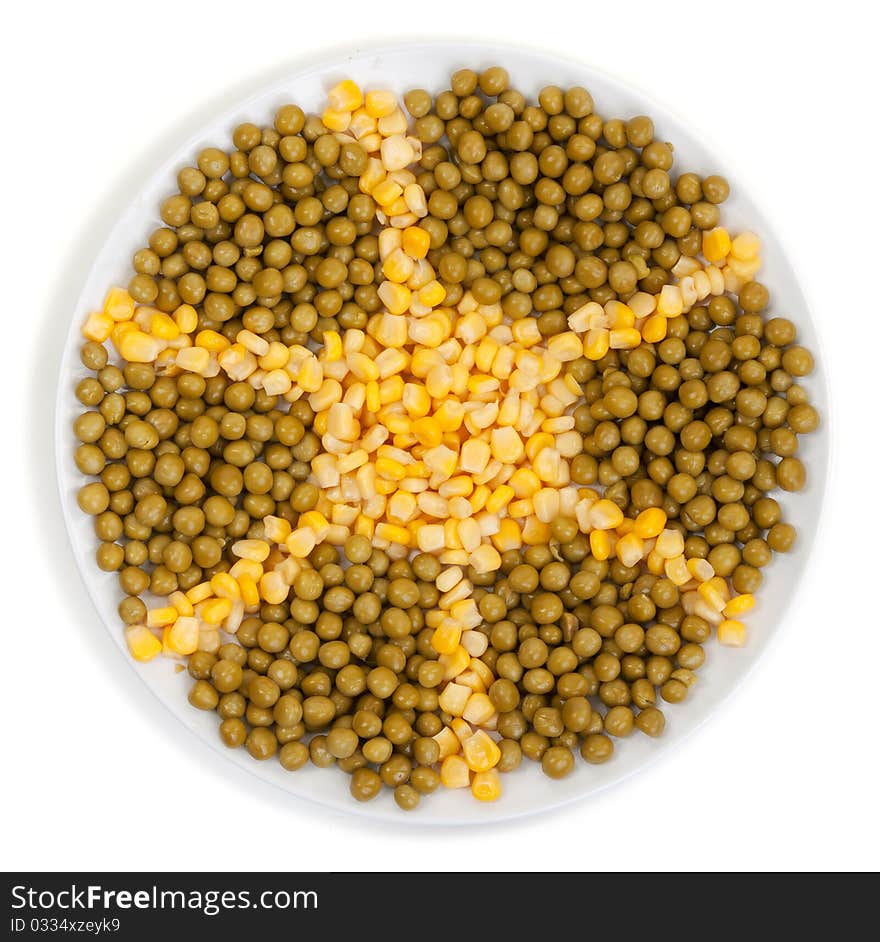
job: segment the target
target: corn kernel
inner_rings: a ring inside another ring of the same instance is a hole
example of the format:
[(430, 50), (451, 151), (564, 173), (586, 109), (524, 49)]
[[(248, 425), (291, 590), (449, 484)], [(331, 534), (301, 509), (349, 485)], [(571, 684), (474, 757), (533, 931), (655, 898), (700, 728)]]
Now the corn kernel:
[(667, 319), (662, 315), (656, 314), (648, 317), (642, 326), (641, 331), (641, 335), (644, 341), (648, 343), (658, 343), (665, 339), (668, 328)]
[(166, 629), (166, 643), (169, 649), (180, 655), (189, 655), (195, 652), (199, 647), (199, 622), (197, 618), (190, 616), (182, 616)]
[(135, 660), (142, 661), (150, 661), (162, 651), (162, 644), (156, 636), (144, 625), (129, 625), (125, 631), (125, 637), (130, 653)]
[(227, 598), (215, 598), (203, 602), (199, 613), (201, 620), (210, 625), (219, 625), (230, 613), (232, 609), (232, 601)]
[(269, 556), (270, 548), (269, 544), (265, 540), (251, 539), (243, 539), (235, 542), (232, 546), (232, 551), (237, 557), (252, 560), (258, 562), (263, 562)]
[(462, 628), (452, 619), (445, 619), (443, 623), (436, 628), (431, 638), (431, 644), (435, 651), (440, 654), (453, 654), (459, 645), (462, 634)]
[(439, 695), (438, 700), (438, 704), (442, 710), (454, 716), (461, 716), (472, 693), (469, 687), (450, 681)]
[(724, 615), (729, 619), (744, 613), (752, 609), (755, 604), (755, 597), (750, 593), (744, 593), (733, 598), (726, 604), (723, 610)]
[(742, 647), (746, 641), (746, 627), (744, 623), (740, 621), (731, 619), (727, 619), (718, 624), (717, 633), (719, 643), (726, 646)]
[(85, 338), (100, 343), (105, 342), (111, 335), (115, 323), (112, 317), (104, 312), (92, 312), (88, 317), (82, 329), (82, 333)]
[(610, 557), (612, 549), (611, 540), (608, 533), (602, 530), (592, 530), (589, 535), (589, 541), (592, 556), (597, 560), (601, 561), (606, 560)]
[(667, 516), (663, 508), (651, 507), (640, 512), (635, 521), (634, 532), (636, 535), (645, 540), (658, 537), (665, 527), (667, 520)]
[(440, 781), (446, 788), (462, 788), (470, 786), (471, 772), (465, 760), (459, 755), (448, 755), (443, 760), (440, 767)]
[(497, 800), (500, 796), (501, 792), (501, 782), (497, 769), (493, 768), (488, 770), (475, 773), (471, 786), (472, 793), (477, 800), (488, 802)]
[(349, 79), (341, 81), (327, 92), (327, 99), (331, 108), (342, 111), (352, 112), (361, 107), (364, 102), (363, 94), (357, 84)]

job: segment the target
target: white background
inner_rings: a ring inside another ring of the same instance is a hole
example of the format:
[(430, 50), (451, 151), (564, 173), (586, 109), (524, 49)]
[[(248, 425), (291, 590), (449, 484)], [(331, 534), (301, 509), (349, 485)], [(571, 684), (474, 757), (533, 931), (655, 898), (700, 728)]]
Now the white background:
[[(0, 232), (3, 413), (0, 659), (5, 716), (0, 801), (4, 819), (0, 863), (4, 870), (425, 869), (475, 870), (764, 869), (877, 869), (880, 863), (878, 812), (878, 464), (878, 183), (877, 56), (863, 3), (812, 4), (641, 2), (602, 7), (522, 4), (419, 3), (191, 3), (154, 0), (150, 3), (17, 3), (6, 12), (0, 74), (4, 105), (0, 133)], [(51, 442), (54, 377), (67, 324), (91, 259), (140, 181), (195, 124), (295, 64), (298, 51), (436, 35), (524, 42), (586, 61), (647, 90), (689, 121), (735, 166), (770, 219), (799, 271), (824, 343), (819, 353), (829, 370), (834, 430), (831, 484), (819, 544), (780, 637), (729, 703), (682, 746), (620, 786), (551, 814), (492, 828), (425, 831), (408, 818), (392, 829), (302, 803), (239, 771), (185, 733), (122, 662), (78, 581), (58, 507)]]

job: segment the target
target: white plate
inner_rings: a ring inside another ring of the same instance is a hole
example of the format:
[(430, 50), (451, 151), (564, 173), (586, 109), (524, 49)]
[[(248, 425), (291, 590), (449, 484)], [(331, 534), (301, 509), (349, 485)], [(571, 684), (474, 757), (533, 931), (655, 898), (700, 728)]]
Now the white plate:
[(389, 87), (401, 93), (419, 86), (434, 92), (447, 88), (450, 74), (458, 68), (502, 64), (509, 70), (514, 86), (533, 97), (544, 84), (583, 85), (593, 93), (598, 113), (607, 116), (651, 115), (659, 138), (675, 144), (675, 170), (725, 174), (731, 183), (732, 198), (722, 206), (723, 222), (733, 230), (752, 229), (762, 237), (765, 268), (761, 276), (771, 289), (774, 310), (796, 322), (801, 341), (816, 353), (821, 347), (796, 277), (769, 225), (724, 162), (710, 154), (700, 137), (660, 104), (585, 65), (517, 47), (443, 41), (376, 48), (335, 57), (274, 82), (262, 92), (234, 105), (191, 136), (143, 185), (97, 255), (87, 283), (73, 310), (61, 369), (56, 414), (56, 462), (65, 520), (82, 578), (113, 640), (144, 682), (187, 728), (239, 766), (300, 798), (376, 818), (443, 825), (499, 821), (548, 809), (586, 796), (629, 775), (692, 732), (723, 701), (757, 661), (783, 621), (787, 605), (804, 571), (819, 518), (826, 479), (828, 447), (827, 395), (821, 358), (806, 384), (823, 420), (819, 430), (803, 439), (801, 456), (808, 466), (808, 487), (798, 495), (774, 494), (800, 533), (794, 553), (776, 559), (766, 571), (757, 607), (747, 617), (750, 639), (744, 649), (721, 649), (714, 643), (707, 644), (707, 661), (686, 703), (664, 708), (668, 723), (663, 738), (654, 741), (640, 734), (616, 742), (614, 759), (602, 766), (590, 766), (578, 759), (573, 774), (561, 781), (550, 781), (532, 762), (503, 778), (504, 797), (493, 805), (474, 801), (468, 792), (441, 791), (427, 798), (415, 814), (400, 813), (388, 791), (366, 806), (350, 798), (346, 774), (308, 767), (295, 773), (285, 772), (277, 761), (257, 763), (243, 750), (228, 751), (219, 741), (216, 714), (197, 711), (187, 703), (188, 674), (175, 674), (172, 661), (160, 659), (136, 666), (128, 657), (116, 609), (120, 596), (116, 576), (99, 571), (94, 560), (96, 544), (91, 519), (78, 510), (75, 494), (84, 481), (74, 465), (72, 422), (81, 409), (72, 390), (85, 372), (79, 361), (80, 326), (88, 312), (100, 305), (109, 285), (128, 283), (131, 256), (159, 223), (159, 201), (176, 191), (175, 175), (205, 145), (229, 146), (232, 128), (241, 121), (269, 122), (276, 107), (292, 100), (311, 112), (321, 108), (326, 90), (341, 78), (351, 77), (363, 87)]

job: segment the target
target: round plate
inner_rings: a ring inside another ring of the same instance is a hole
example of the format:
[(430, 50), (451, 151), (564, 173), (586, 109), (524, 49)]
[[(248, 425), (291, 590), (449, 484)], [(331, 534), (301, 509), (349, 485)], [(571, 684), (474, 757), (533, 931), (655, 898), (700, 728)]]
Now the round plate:
[(81, 325), (88, 312), (100, 306), (109, 286), (128, 283), (132, 255), (159, 223), (159, 201), (176, 191), (176, 171), (192, 163), (199, 148), (209, 145), (229, 146), (232, 128), (241, 121), (269, 122), (276, 107), (292, 100), (308, 111), (321, 111), (327, 89), (347, 76), (365, 88), (391, 88), (399, 93), (421, 86), (435, 93), (448, 87), (450, 73), (459, 68), (502, 64), (509, 70), (514, 86), (533, 98), (543, 85), (583, 85), (592, 92), (599, 114), (625, 117), (648, 113), (655, 122), (658, 138), (675, 143), (676, 169), (727, 175), (733, 196), (722, 207), (723, 223), (732, 230), (753, 229), (762, 238), (765, 264), (761, 277), (771, 288), (774, 308), (797, 324), (800, 340), (815, 352), (820, 349), (815, 328), (793, 271), (769, 225), (725, 165), (707, 150), (700, 135), (646, 96), (585, 65), (517, 47), (445, 41), (360, 50), (296, 71), (229, 109), (195, 133), (143, 185), (97, 255), (84, 289), (72, 311), (59, 382), (55, 431), (57, 470), (65, 520), (82, 578), (114, 642), (145, 683), (188, 729), (239, 766), (300, 798), (376, 818), (443, 825), (499, 821), (544, 810), (579, 799), (624, 778), (688, 735), (727, 697), (755, 663), (778, 630), (805, 566), (819, 518), (826, 479), (828, 444), (827, 395), (821, 362), (806, 384), (823, 420), (819, 430), (803, 439), (802, 454), (809, 470), (809, 486), (798, 495), (774, 494), (800, 533), (794, 553), (776, 558), (769, 568), (755, 608), (747, 617), (749, 641), (743, 649), (720, 648), (714, 641), (707, 645), (708, 659), (686, 703), (666, 709), (667, 727), (659, 741), (638, 734), (617, 744), (613, 760), (599, 767), (577, 760), (574, 773), (562, 781), (550, 781), (532, 762), (503, 777), (504, 795), (494, 804), (477, 803), (467, 792), (438, 790), (414, 815), (399, 812), (388, 789), (366, 806), (349, 796), (347, 776), (340, 772), (307, 767), (291, 775), (276, 761), (256, 762), (243, 750), (228, 751), (219, 740), (216, 714), (195, 710), (187, 702), (188, 674), (174, 671), (175, 662), (162, 658), (140, 665), (129, 658), (116, 608), (121, 595), (114, 575), (101, 572), (94, 561), (96, 543), (91, 520), (77, 508), (76, 493), (84, 482), (73, 461), (72, 422), (81, 409), (73, 393), (75, 382), (86, 373), (78, 358)]

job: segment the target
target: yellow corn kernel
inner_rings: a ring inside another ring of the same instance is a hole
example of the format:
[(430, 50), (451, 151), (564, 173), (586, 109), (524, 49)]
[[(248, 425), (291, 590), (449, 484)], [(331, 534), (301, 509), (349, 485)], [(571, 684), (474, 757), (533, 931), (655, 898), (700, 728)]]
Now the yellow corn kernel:
[(163, 341), (139, 330), (135, 329), (126, 332), (121, 338), (118, 345), (119, 352), (124, 359), (133, 363), (152, 363), (160, 353), (164, 345)]
[(641, 333), (636, 328), (623, 328), (619, 329), (611, 329), (609, 337), (609, 345), (611, 349), (632, 349), (638, 346), (642, 341)]
[(260, 357), (265, 355), (269, 349), (269, 343), (263, 338), (249, 330), (243, 329), (236, 334), (236, 342), (256, 356)]
[(617, 536), (621, 537), (633, 532), (635, 523), (633, 519), (624, 517), (620, 524), (615, 528), (617, 532)]
[(455, 400), (449, 399), (444, 402), (434, 413), (433, 417), (444, 432), (455, 432), (461, 427), (465, 414), (463, 406), (461, 403)]
[(655, 575), (662, 575), (664, 571), (664, 558), (657, 553), (656, 548), (647, 554), (646, 563), (648, 571)]
[(604, 309), (608, 319), (608, 324), (611, 329), (620, 329), (633, 328), (635, 321), (635, 314), (628, 305), (616, 300), (607, 302)]
[(426, 524), (419, 528), (417, 535), (417, 545), (422, 552), (431, 553), (437, 553), (443, 550), (445, 546), (445, 536), (443, 524)]
[(440, 781), (446, 788), (464, 788), (471, 785), (471, 775), (469, 767), (463, 758), (458, 755), (448, 755), (442, 762), (440, 768)]
[(384, 277), (392, 282), (403, 285), (412, 274), (414, 269), (414, 264), (412, 258), (404, 252), (402, 248), (397, 248), (384, 260), (382, 270)]
[(458, 461), (458, 455), (445, 445), (440, 445), (426, 451), (422, 459), (429, 470), (444, 479), (448, 479), (455, 471)]
[(125, 636), (129, 651), (134, 659), (140, 661), (150, 661), (162, 651), (162, 642), (144, 625), (130, 625), (125, 630)]
[(213, 330), (207, 329), (199, 332), (195, 338), (195, 346), (203, 348), (212, 353), (219, 353), (231, 345), (229, 340), (221, 334)]
[(746, 231), (736, 236), (732, 241), (730, 253), (734, 258), (745, 261), (751, 260), (757, 257), (760, 250), (760, 239), (753, 233)]
[(378, 457), (375, 463), (376, 474), (381, 477), (391, 481), (400, 481), (407, 476), (407, 468), (399, 462), (391, 458), (385, 457)]
[(418, 226), (411, 226), (403, 230), (402, 241), (402, 249), (411, 259), (422, 259), (426, 257), (430, 248), (430, 235), (427, 231)]
[(211, 597), (212, 591), (209, 582), (201, 582), (185, 592), (186, 597), (193, 606)]
[(687, 567), (693, 578), (700, 582), (707, 582), (713, 578), (715, 574), (714, 569), (707, 560), (700, 558), (687, 559)]
[(351, 112), (334, 109), (333, 107), (325, 109), (321, 117), (322, 122), (327, 129), (337, 133), (345, 131), (349, 128), (351, 121)]
[[(386, 170), (390, 172), (401, 171), (415, 160), (415, 152), (412, 146), (403, 134), (395, 134), (387, 137), (382, 141), (380, 148), (380, 158)], [(403, 212), (409, 211), (404, 199), (403, 204)]]
[(592, 557), (600, 561), (607, 560), (611, 554), (611, 542), (608, 532), (601, 530), (592, 530), (589, 534), (589, 540)]
[(406, 132), (408, 128), (407, 119), (399, 107), (389, 114), (378, 119), (378, 132), (385, 137), (395, 134), (402, 134)]
[(149, 331), (151, 335), (164, 340), (173, 340), (180, 334), (180, 330), (174, 320), (168, 315), (157, 310), (150, 318), (150, 327)]
[(403, 195), (403, 188), (397, 183), (390, 179), (385, 179), (374, 187), (371, 194), (374, 200), (382, 207), (386, 207), (392, 204)]
[(477, 800), (486, 802), (495, 801), (501, 796), (501, 783), (500, 776), (497, 769), (493, 768), (488, 770), (475, 773), (471, 786), (472, 793)]
[[(258, 609), (260, 604), (260, 596), (257, 581), (250, 573), (242, 573), (237, 579), (241, 595), (241, 599), (247, 612), (252, 612)], [(258, 578), (263, 578), (261, 574)]]
[(240, 588), (236, 579), (229, 574), (229, 573), (216, 573), (210, 580), (211, 587), (215, 596), (219, 598), (224, 598), (234, 601), (240, 599), (241, 595)]
[(286, 519), (272, 515), (267, 515), (263, 520), (265, 538), (271, 542), (276, 543), (284, 543), (287, 538), (290, 534), (292, 529), (291, 525)]
[(711, 230), (703, 232), (702, 239), (702, 254), (708, 261), (713, 263), (721, 261), (730, 253), (732, 243), (728, 231), (723, 227), (717, 227)]
[(443, 430), (435, 418), (431, 417), (424, 417), (415, 420), (411, 426), (412, 432), (421, 444), (430, 447), (436, 447), (442, 443)]
[(253, 539), (244, 539), (235, 542), (232, 546), (232, 552), (239, 558), (252, 560), (261, 563), (266, 560), (270, 552), (270, 546), (265, 540)]
[(337, 83), (326, 95), (331, 108), (342, 111), (352, 112), (361, 107), (364, 103), (363, 93), (356, 83), (348, 78)]
[(386, 514), (387, 512), (388, 519), (398, 523), (407, 523), (415, 516), (417, 509), (417, 505), (416, 498), (410, 493), (404, 491), (398, 490), (388, 501)]
[(508, 506), (508, 514), (511, 518), (518, 519), (522, 519), (527, 517), (534, 512), (534, 505), (532, 499), (520, 499), (511, 502)]
[(458, 647), (461, 639), (462, 631), (462, 627), (452, 619), (447, 618), (436, 628), (431, 638), (431, 645), (438, 654), (453, 654)]
[(177, 618), (179, 613), (176, 607), (172, 605), (159, 608), (147, 610), (147, 627), (152, 628), (163, 627), (173, 623)]
[(466, 721), (459, 717), (455, 717), (450, 722), (449, 727), (456, 737), (460, 746), (463, 746), (466, 741), (474, 735), (474, 731)]
[(662, 288), (657, 300), (657, 305), (656, 309), (657, 313), (667, 318), (672, 318), (680, 315), (683, 311), (683, 300), (681, 291), (678, 286), (667, 284)]
[(461, 749), (461, 742), (452, 729), (448, 726), (444, 726), (439, 732), (432, 737), (438, 744), (440, 750), (439, 755), (440, 762), (449, 756), (458, 754)]
[(602, 359), (608, 352), (610, 348), (610, 331), (605, 328), (592, 328), (585, 335), (583, 346), (583, 353), (586, 358), (595, 361)]
[(597, 529), (607, 530), (619, 527), (622, 523), (624, 519), (623, 513), (619, 506), (611, 500), (603, 498), (591, 506), (589, 517), (591, 526)]
[(491, 450), (489, 444), (479, 439), (470, 439), (462, 445), (459, 461), (459, 466), (464, 472), (478, 474), (486, 468), (491, 456)]
[(356, 535), (364, 536), (368, 539), (372, 540), (375, 530), (375, 521), (363, 514), (360, 514), (355, 522), (352, 532)]
[(259, 584), (259, 592), (263, 599), (270, 604), (281, 604), (286, 601), (290, 591), (289, 586), (280, 573), (276, 571), (271, 571), (263, 574), (260, 579)]
[(684, 550), (684, 536), (677, 530), (669, 529), (665, 529), (658, 535), (654, 550), (662, 559), (671, 559), (683, 554)]
[(311, 393), (319, 391), (323, 383), (324, 378), (323, 369), (319, 361), (313, 356), (311, 356), (301, 363), (296, 381), (300, 388), (305, 391)]
[(421, 304), (431, 308), (435, 307), (442, 303), (446, 296), (446, 290), (438, 280), (433, 280), (418, 290), (417, 299)]
[(326, 535), (328, 527), (330, 526), (329, 522), (323, 514), (315, 509), (301, 514), (298, 521), (298, 526), (301, 528), (305, 527), (311, 530), (315, 533), (318, 542), (322, 542)]
[(414, 418), (423, 418), (429, 414), (431, 407), (431, 397), (425, 387), (416, 383), (405, 383), (402, 400), (404, 407), (409, 415)]
[(128, 333), (139, 330), (139, 325), (136, 320), (129, 321), (115, 322), (111, 332), (110, 338), (118, 350), (122, 338)]
[(402, 284), (398, 284), (388, 281), (383, 281), (379, 287), (377, 293), (380, 300), (391, 314), (403, 314), (408, 310), (411, 300), (412, 295), (410, 289)]
[[(482, 725), (489, 721), (497, 712), (494, 705), (488, 695), (484, 692), (476, 692), (471, 694), (463, 713), (462, 716), (466, 721), (474, 725)], [(482, 677), (479, 682), (482, 684)]]
[(744, 593), (733, 598), (726, 604), (723, 610), (724, 615), (729, 619), (744, 613), (752, 609), (755, 604), (755, 598), (753, 594), (749, 593)]
[(273, 370), (268, 372), (263, 379), (263, 387), (266, 393), (272, 396), (276, 396), (283, 395), (291, 389), (293, 384), (289, 374), (283, 369)]
[(323, 333), (324, 353), (327, 363), (336, 362), (342, 359), (343, 350), (341, 337), (337, 331), (327, 331)]
[[(476, 772), (485, 772), (495, 767), (501, 759), (500, 749), (495, 741), (483, 729), (479, 729), (462, 744), (464, 758), (470, 770)], [(475, 699), (476, 695), (471, 698)]]
[(169, 595), (168, 600), (175, 608), (179, 615), (191, 616), (194, 610), (192, 604), (186, 597), (184, 592), (177, 590)]
[[(491, 453), (494, 458), (505, 464), (515, 464), (520, 461), (527, 452), (529, 446), (524, 446), (521, 437), (515, 429), (509, 426), (505, 426), (498, 428), (493, 428), (490, 434)], [(549, 444), (553, 444), (552, 436), (549, 440)]]
[(545, 544), (550, 540), (551, 534), (551, 530), (549, 525), (542, 522), (535, 516), (530, 516), (526, 520), (522, 528), (522, 536), (523, 542), (527, 545), (533, 546)]
[(173, 317), (175, 323), (182, 334), (190, 334), (194, 332), (198, 324), (198, 315), (195, 308), (191, 305), (185, 303), (178, 306), (174, 312)]
[(697, 588), (698, 593), (708, 605), (712, 607), (717, 612), (722, 612), (728, 602), (725, 596), (719, 591), (718, 586), (709, 581), (700, 584)]
[[(444, 681), (449, 681), (456, 677), (469, 667), (470, 661), (470, 656), (466, 650), (460, 645), (452, 654), (443, 654), (438, 657), (438, 661), (444, 669)], [(464, 688), (466, 689), (470, 692), (469, 688)]]
[(617, 557), (624, 566), (629, 567), (633, 567), (643, 558), (644, 550), (644, 540), (632, 532), (621, 537), (616, 544), (615, 550)]
[(232, 601), (227, 598), (213, 598), (205, 601), (202, 605), (199, 613), (201, 620), (210, 625), (218, 625), (229, 615), (232, 609)]
[(131, 319), (135, 312), (135, 303), (133, 299), (125, 289), (114, 287), (109, 290), (104, 302), (103, 310), (112, 320), (117, 322)]
[(163, 637), (166, 647), (173, 652), (182, 655), (190, 655), (199, 649), (200, 633), (199, 620), (191, 616), (181, 616), (173, 624), (166, 627)]
[[(413, 219), (406, 219), (406, 223), (407, 227), (411, 225), (418, 219), (427, 216), (428, 212), (426, 196), (421, 185), (417, 183), (410, 183), (404, 189), (404, 200), (409, 212), (407, 215), (416, 217)], [(413, 149), (417, 160), (419, 151), (417, 146)], [(396, 224), (395, 220), (392, 220), (392, 225)]]
[(405, 547), (410, 545), (411, 537), (410, 531), (406, 528), (388, 523), (379, 523), (376, 527), (376, 538), (386, 540), (390, 543), (400, 545)]
[(366, 112), (370, 117), (378, 119), (392, 114), (397, 109), (397, 101), (394, 93), (386, 90), (371, 90), (366, 93), (365, 98), (364, 105)]
[(313, 530), (305, 527), (301, 527), (293, 531), (284, 543), (292, 556), (301, 559), (309, 555), (317, 544), (316, 536)]
[(667, 319), (659, 313), (648, 317), (642, 326), (641, 333), (643, 340), (648, 343), (658, 343), (663, 340), (666, 336), (668, 328)]
[(667, 520), (667, 514), (661, 508), (651, 507), (641, 511), (636, 518), (633, 532), (641, 538), (646, 540), (658, 537), (665, 527)]
[(493, 534), (490, 538), (492, 543), (501, 554), (511, 550), (520, 549), (523, 544), (523, 539), (522, 530), (515, 520), (509, 518), (505, 518), (500, 521), (498, 533)]
[(91, 312), (82, 327), (82, 333), (85, 338), (100, 343), (105, 342), (111, 335), (115, 323), (112, 317), (104, 312)]
[(190, 347), (179, 350), (176, 355), (175, 362), (179, 368), (188, 372), (202, 374), (208, 369), (211, 362), (211, 355), (208, 350), (198, 347)]
[(497, 550), (489, 544), (482, 544), (471, 553), (469, 563), (477, 574), (484, 574), (497, 571), (501, 568), (501, 557)]
[(487, 500), (485, 509), (490, 513), (497, 513), (510, 503), (515, 495), (513, 488), (506, 484), (502, 484), (495, 489)]
[(472, 692), (468, 687), (457, 683), (451, 680), (439, 695), (438, 700), (439, 707), (446, 712), (454, 716), (460, 717), (464, 711)]
[(676, 586), (680, 586), (690, 581), (691, 576), (683, 556), (678, 556), (671, 559), (667, 559), (664, 565), (664, 571), (666, 575)]
[(537, 474), (529, 468), (519, 468), (511, 477), (508, 483), (513, 488), (515, 496), (520, 499), (529, 498), (533, 497), (541, 488), (541, 482)]
[(725, 619), (718, 625), (717, 634), (719, 643), (726, 646), (742, 647), (746, 641), (746, 627), (744, 623), (740, 621), (732, 619)]

